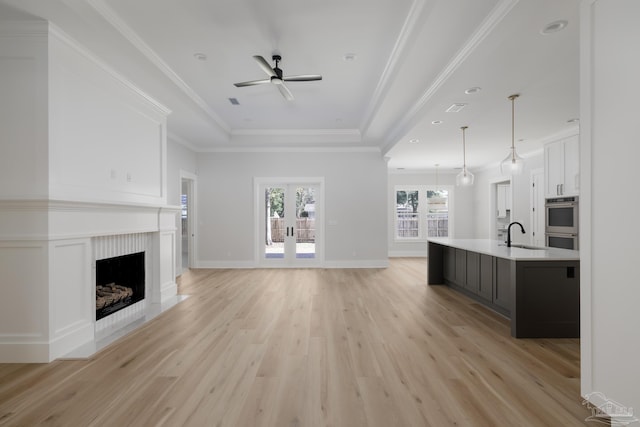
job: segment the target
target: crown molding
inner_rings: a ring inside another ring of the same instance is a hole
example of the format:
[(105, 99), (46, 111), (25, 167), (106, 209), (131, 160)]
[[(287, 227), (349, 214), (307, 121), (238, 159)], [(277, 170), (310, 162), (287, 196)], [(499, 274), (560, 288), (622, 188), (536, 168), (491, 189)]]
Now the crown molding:
[(396, 140), (399, 136), (419, 115), (422, 110), (430, 99), (464, 62), (467, 58), (476, 48), (495, 28), (507, 15), (512, 8), (520, 1), (518, 0), (501, 0), (493, 9), (478, 28), (435, 79), (414, 105), (409, 109), (396, 126), (393, 127), (385, 139), (388, 143), (383, 147), (382, 152), (387, 153), (396, 144)]
[[(392, 83), (396, 70), (407, 47), (419, 28), (421, 18), (426, 11), (427, 0), (414, 0), (402, 26), (401, 30), (380, 78), (365, 112), (360, 128), (365, 135), (380, 107), (384, 96), (388, 91)], [(429, 2), (432, 8), (435, 2)]]
[(0, 37), (13, 37), (17, 36), (24, 37), (42, 37), (47, 35), (49, 30), (49, 22), (42, 20), (31, 20), (27, 21), (6, 21), (0, 22)]
[(284, 147), (280, 146), (262, 147), (249, 146), (243, 147), (228, 147), (213, 147), (199, 150), (199, 152), (206, 153), (380, 153), (380, 149), (377, 147), (316, 147)]
[(259, 136), (263, 135), (272, 136), (343, 136), (351, 138), (356, 137), (360, 138), (361, 134), (358, 129), (239, 129), (231, 131), (231, 135), (238, 135)]
[(168, 140), (176, 143), (183, 146), (188, 149), (195, 152), (199, 151), (198, 147), (185, 139), (179, 136), (172, 132), (168, 132), (167, 135)]
[(129, 26), (120, 17), (113, 9), (106, 4), (104, 0), (87, 0), (87, 3), (91, 6), (128, 41), (137, 49), (166, 76), (212, 119), (215, 124), (227, 134), (230, 134), (231, 129), (222, 119), (177, 73)]
[(172, 111), (161, 103), (139, 88), (132, 82), (119, 73), (105, 62), (77, 41), (53, 24), (49, 24), (49, 34), (55, 37), (60, 41), (73, 49), (82, 56), (96, 65), (137, 95), (144, 99), (163, 115), (168, 116)]

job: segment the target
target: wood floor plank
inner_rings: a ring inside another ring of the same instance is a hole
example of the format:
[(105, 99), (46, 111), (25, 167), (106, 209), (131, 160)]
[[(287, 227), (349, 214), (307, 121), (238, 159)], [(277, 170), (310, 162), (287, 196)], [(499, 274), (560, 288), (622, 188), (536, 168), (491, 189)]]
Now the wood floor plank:
[(447, 287), (426, 285), (426, 260), (403, 258), (391, 260), (387, 269), (309, 269), (189, 270), (179, 280), (179, 292), (191, 297), (87, 360), (65, 360), (43, 365), (15, 364), (0, 365), (0, 426), (127, 426), (446, 426), (515, 426), (584, 425), (589, 413), (579, 397), (580, 352), (578, 339), (516, 340), (510, 336), (509, 320)]

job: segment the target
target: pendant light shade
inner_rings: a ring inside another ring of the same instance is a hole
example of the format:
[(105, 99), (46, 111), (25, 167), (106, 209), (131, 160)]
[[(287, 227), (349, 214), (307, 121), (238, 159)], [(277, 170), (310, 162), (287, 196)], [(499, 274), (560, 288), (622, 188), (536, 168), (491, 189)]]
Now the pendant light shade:
[(474, 180), (474, 176), (471, 172), (467, 170), (466, 165), (466, 149), (465, 132), (468, 127), (466, 126), (461, 127), (463, 138), (463, 166), (462, 170), (456, 177), (456, 186), (468, 186), (473, 185)]
[(501, 162), (500, 168), (503, 175), (518, 175), (522, 174), (524, 167), (524, 160), (516, 153), (515, 146), (515, 133), (514, 129), (515, 115), (515, 111), (514, 102), (517, 97), (519, 97), (519, 94), (515, 94), (508, 97), (511, 101), (512, 107), (512, 142), (510, 152), (508, 156)]

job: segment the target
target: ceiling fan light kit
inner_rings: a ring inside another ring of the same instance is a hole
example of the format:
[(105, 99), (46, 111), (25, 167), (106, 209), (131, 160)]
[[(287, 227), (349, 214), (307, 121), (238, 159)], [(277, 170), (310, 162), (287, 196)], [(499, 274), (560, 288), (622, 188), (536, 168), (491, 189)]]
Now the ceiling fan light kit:
[(284, 98), (291, 102), (294, 98), (293, 95), (284, 82), (319, 81), (317, 80), (322, 80), (322, 76), (313, 74), (307, 75), (284, 76), (282, 69), (279, 68), (279, 63), (282, 59), (281, 55), (274, 54), (271, 59), (275, 62), (275, 66), (272, 68), (270, 64), (261, 56), (257, 55), (253, 56), (254, 59), (262, 69), (269, 77), (268, 79), (255, 80), (237, 83), (233, 84), (237, 87), (242, 87), (258, 85), (270, 83), (276, 86)]
[(521, 175), (524, 169), (524, 160), (516, 153), (515, 146), (515, 135), (514, 131), (515, 113), (515, 106), (514, 108), (515, 99), (519, 97), (519, 94), (513, 94), (508, 97), (509, 100), (511, 100), (512, 108), (512, 130), (511, 147), (509, 155), (501, 162), (500, 168), (503, 175)]

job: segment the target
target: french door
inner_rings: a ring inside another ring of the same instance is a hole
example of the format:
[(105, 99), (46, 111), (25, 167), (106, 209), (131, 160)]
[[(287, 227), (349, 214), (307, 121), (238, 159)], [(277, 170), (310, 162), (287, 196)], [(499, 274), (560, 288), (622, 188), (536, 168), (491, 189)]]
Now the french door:
[(322, 261), (320, 246), (322, 230), (321, 187), (321, 182), (272, 182), (268, 180), (257, 185), (257, 199), (258, 257), (259, 264), (263, 266), (298, 267), (306, 267), (319, 266)]

